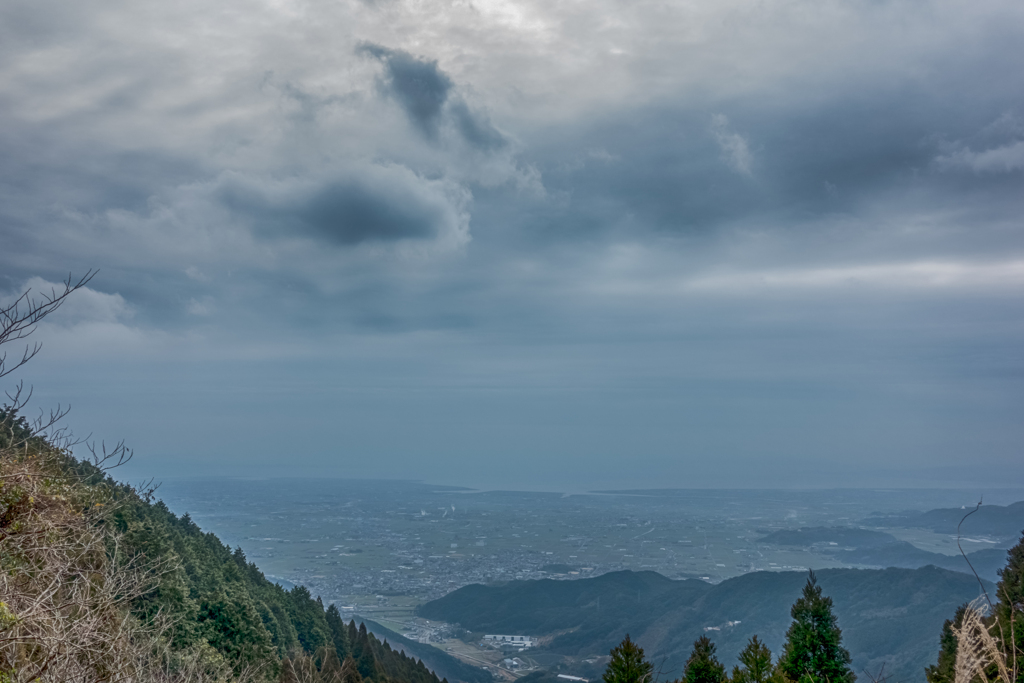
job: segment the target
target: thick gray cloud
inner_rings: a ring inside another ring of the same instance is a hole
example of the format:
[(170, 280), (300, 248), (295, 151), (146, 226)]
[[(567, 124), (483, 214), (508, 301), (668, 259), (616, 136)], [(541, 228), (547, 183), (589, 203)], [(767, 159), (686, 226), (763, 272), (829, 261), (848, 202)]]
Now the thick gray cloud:
[[(690, 5), (638, 2), (334, 2), (172, 4), (14, 0), (0, 7), (0, 288), (5, 295), (93, 267), (103, 269), (90, 292), (39, 331), (46, 348), (31, 370), (41, 402), (72, 399), (80, 431), (129, 437), (138, 448), (140, 475), (185, 461), (198, 470), (385, 475), (495, 486), (512, 475), (492, 463), (505, 456), (521, 464), (519, 485), (570, 486), (583, 468), (612, 486), (627, 462), (636, 484), (685, 485), (985, 483), (1021, 477), (1024, 316), (1024, 92), (1014, 86), (1024, 68), (1024, 10), (1019, 3), (894, 0), (882, 3), (736, 0)], [(182, 423), (196, 434), (182, 444)]]
[(345, 245), (382, 241), (435, 239), (442, 235), (465, 234), (466, 228), (461, 199), (441, 183), (424, 180), (403, 167), (385, 166), (367, 166), (340, 175), (311, 181), (261, 181), (234, 174), (221, 179), (216, 190), (219, 199), (234, 213), (245, 217), (269, 235), (288, 236), (305, 233)]
[(359, 46), (357, 53), (374, 57), (382, 62), (385, 67), (385, 75), (381, 84), (384, 92), (395, 99), (402, 107), (412, 122), (429, 138), (435, 139), (442, 124), (451, 124), (467, 143), (473, 147), (485, 151), (492, 151), (505, 147), (509, 142), (491, 123), (485, 115), (471, 110), (464, 100), (454, 93), (455, 87), (450, 77), (439, 68), (437, 61), (418, 58), (404, 51), (391, 49), (372, 43), (366, 43)]
[(399, 50), (392, 50), (379, 45), (369, 43), (360, 46), (358, 52), (378, 59), (385, 65), (386, 75), (383, 81), (384, 89), (399, 102), (412, 121), (428, 136), (436, 135), (442, 110), (453, 87), (451, 79), (439, 69), (436, 60), (432, 61), (417, 58), (406, 52)]

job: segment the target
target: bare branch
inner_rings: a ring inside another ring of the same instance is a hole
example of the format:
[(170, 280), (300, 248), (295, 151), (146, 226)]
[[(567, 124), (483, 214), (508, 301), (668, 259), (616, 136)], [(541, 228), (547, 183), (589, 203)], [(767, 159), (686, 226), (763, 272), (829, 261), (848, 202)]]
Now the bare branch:
[[(63, 282), (63, 288), (53, 288), (48, 292), (42, 292), (33, 297), (31, 290), (27, 290), (12, 303), (0, 308), (0, 346), (29, 337), (41, 320), (58, 309), (71, 293), (87, 285), (98, 271), (90, 270), (76, 282), (70, 274)], [(35, 343), (26, 347), (20, 359), (8, 364), (6, 353), (0, 354), (0, 378), (12, 373), (32, 359), (41, 350), (41, 344)]]

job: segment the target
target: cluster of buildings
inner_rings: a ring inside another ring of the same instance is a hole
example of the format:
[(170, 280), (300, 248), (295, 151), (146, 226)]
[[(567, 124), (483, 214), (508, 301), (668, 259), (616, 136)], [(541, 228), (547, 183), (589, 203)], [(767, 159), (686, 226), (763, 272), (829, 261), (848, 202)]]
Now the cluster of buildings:
[(521, 651), (533, 647), (535, 643), (533, 637), (522, 635), (484, 635), (483, 639), (485, 644), (491, 645), (495, 647), (507, 647), (516, 648)]

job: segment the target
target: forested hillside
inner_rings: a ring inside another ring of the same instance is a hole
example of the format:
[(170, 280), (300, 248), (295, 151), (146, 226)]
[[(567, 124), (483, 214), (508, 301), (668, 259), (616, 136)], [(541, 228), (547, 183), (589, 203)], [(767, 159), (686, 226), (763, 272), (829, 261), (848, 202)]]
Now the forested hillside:
[[(302, 585), (287, 590), (271, 582), (237, 549), (233, 551), (211, 533), (205, 533), (186, 515), (177, 517), (149, 493), (117, 482), (102, 470), (112, 459), (98, 456), (95, 464), (78, 461), (52, 441), (36, 435), (32, 425), (8, 406), (0, 410), (0, 565), (0, 675), (13, 682), (91, 680), (258, 680), (395, 683), (439, 683), (422, 663), (390, 648), (353, 622), (344, 623), (337, 608), (325, 606)], [(123, 460), (128, 452), (115, 448), (113, 461)]]
[[(789, 623), (789, 608), (805, 583), (807, 574), (795, 572), (755, 572), (714, 585), (694, 580), (674, 581), (652, 572), (626, 572), (573, 581), (517, 581), (495, 586), (468, 586), (420, 607), (422, 617), (452, 622), (474, 631), (543, 635), (561, 632), (551, 640), (550, 650), (573, 656), (604, 655), (628, 633), (647, 650), (653, 661), (663, 662), (663, 670), (680, 672), (695, 638), (706, 633), (716, 644), (723, 661), (730, 664), (750, 637), (756, 634), (777, 652)], [(960, 605), (978, 596), (979, 585), (973, 576), (932, 567), (913, 570), (901, 569), (871, 570), (835, 569), (817, 571), (820, 586), (834, 599), (836, 613), (856, 670), (878, 671), (884, 661), (887, 671), (903, 682), (923, 680), (924, 667), (935, 662), (939, 649), (939, 635), (945, 619)]]
[[(437, 677), (420, 662), (392, 649), (352, 621), (345, 625), (337, 608), (325, 606), (302, 585), (287, 590), (267, 579), (239, 548), (233, 551), (211, 533), (205, 533), (186, 515), (177, 517), (147, 489), (120, 484), (108, 473), (131, 458), (132, 453), (121, 443), (109, 448), (81, 443), (60, 425), (66, 412), (59, 409), (30, 421), (22, 415), (32, 393), (19, 383), (6, 393), (10, 403), (0, 407), (0, 683), (73, 683), (126, 681), (154, 683), (279, 681), (289, 683), (439, 683)], [(5, 345), (31, 335), (36, 325), (92, 279), (92, 270), (76, 282), (69, 276), (62, 287), (33, 296), (26, 292), (0, 309), (0, 379), (25, 365), (41, 349), (37, 344), (8, 359)], [(84, 461), (71, 456), (74, 447), (89, 455)]]

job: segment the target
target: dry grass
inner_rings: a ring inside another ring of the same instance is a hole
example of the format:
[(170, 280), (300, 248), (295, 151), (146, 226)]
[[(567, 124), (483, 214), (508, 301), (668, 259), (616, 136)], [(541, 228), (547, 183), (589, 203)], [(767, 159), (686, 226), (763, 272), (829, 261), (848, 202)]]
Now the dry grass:
[(131, 614), (131, 603), (154, 588), (162, 573), (176, 569), (173, 560), (151, 561), (126, 554), (117, 534), (102, 522), (111, 509), (112, 500), (103, 487), (86, 486), (69, 473), (65, 454), (41, 441), (24, 439), (0, 450), (0, 683), (198, 683), (256, 680), (260, 671), (246, 671), (234, 676), (228, 663), (210, 646), (186, 652), (172, 652), (162, 635), (170, 625), (160, 615), (144, 624)]
[(987, 673), (994, 665), (997, 673), (997, 679), (1002, 683), (1015, 683), (1014, 678), (1007, 666), (1006, 657), (998, 641), (993, 635), (991, 630), (993, 626), (985, 625), (984, 600), (980, 598), (969, 605), (964, 614), (960, 626), (952, 628), (958, 640), (955, 670), (955, 683), (985, 682), (989, 680)]

